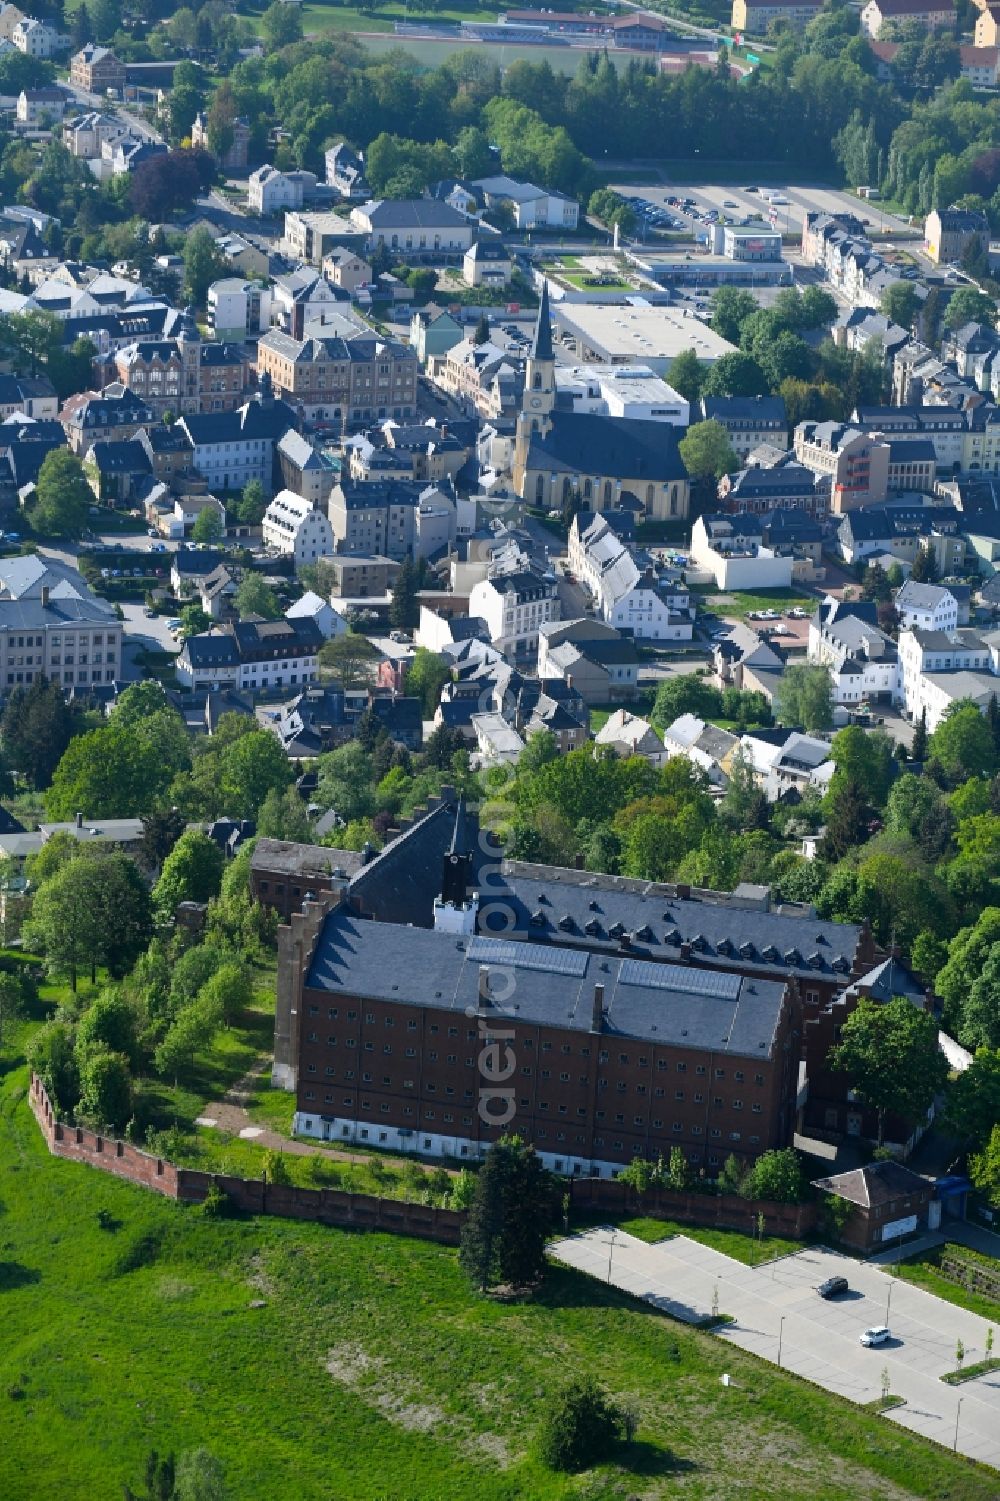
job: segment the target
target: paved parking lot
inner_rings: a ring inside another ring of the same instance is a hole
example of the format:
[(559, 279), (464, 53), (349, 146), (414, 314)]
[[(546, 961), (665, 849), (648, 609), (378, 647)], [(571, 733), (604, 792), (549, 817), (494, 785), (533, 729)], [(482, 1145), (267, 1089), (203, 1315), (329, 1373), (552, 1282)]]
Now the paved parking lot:
[[(733, 219), (756, 213), (762, 214), (767, 223), (768, 204), (760, 189), (765, 188), (789, 200), (787, 204), (777, 205), (777, 228), (786, 233), (800, 232), (806, 212), (842, 213), (848, 212), (870, 221), (869, 230), (873, 239), (912, 234), (912, 230), (904, 221), (885, 212), (879, 202), (864, 202), (847, 193), (822, 185), (760, 183), (748, 177), (742, 184), (727, 186), (715, 184), (681, 184), (650, 187), (625, 184), (612, 185), (625, 196), (641, 196), (658, 205), (664, 205), (668, 213), (676, 214), (674, 207), (666, 204), (666, 198), (673, 196), (692, 199), (700, 210), (713, 208)], [(745, 190), (752, 185), (759, 190), (750, 194)], [(920, 244), (917, 240), (910, 243), (909, 249)]]
[[(956, 1440), (959, 1451), (1000, 1469), (1000, 1371), (951, 1388), (938, 1378), (953, 1367), (957, 1339), (964, 1341), (967, 1365), (984, 1359), (987, 1326), (980, 1318), (893, 1277), (884, 1268), (812, 1247), (753, 1269), (682, 1235), (652, 1246), (624, 1232), (600, 1228), (558, 1242), (551, 1248), (554, 1258), (637, 1296), (677, 1318), (694, 1323), (710, 1316), (716, 1288), (720, 1313), (733, 1315), (735, 1323), (720, 1328), (717, 1335), (770, 1362), (779, 1364), (851, 1401), (865, 1403), (881, 1396), (881, 1369), (888, 1368), (891, 1392), (907, 1400), (887, 1417), (950, 1448)], [(835, 1273), (848, 1277), (850, 1293), (826, 1302), (815, 1294), (817, 1285)], [(858, 1341), (865, 1327), (888, 1323), (894, 1338), (884, 1347), (866, 1350)]]

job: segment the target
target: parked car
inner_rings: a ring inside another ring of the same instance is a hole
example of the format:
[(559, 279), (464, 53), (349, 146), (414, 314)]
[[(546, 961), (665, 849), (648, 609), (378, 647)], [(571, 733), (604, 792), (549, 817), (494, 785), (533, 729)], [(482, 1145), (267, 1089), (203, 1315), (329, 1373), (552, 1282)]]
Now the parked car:
[(827, 1279), (817, 1287), (816, 1291), (821, 1298), (828, 1299), (841, 1295), (849, 1290), (849, 1283), (845, 1277), (837, 1275)]
[(859, 1338), (861, 1345), (867, 1347), (876, 1347), (886, 1344), (891, 1338), (890, 1329), (886, 1326), (874, 1326), (865, 1330)]

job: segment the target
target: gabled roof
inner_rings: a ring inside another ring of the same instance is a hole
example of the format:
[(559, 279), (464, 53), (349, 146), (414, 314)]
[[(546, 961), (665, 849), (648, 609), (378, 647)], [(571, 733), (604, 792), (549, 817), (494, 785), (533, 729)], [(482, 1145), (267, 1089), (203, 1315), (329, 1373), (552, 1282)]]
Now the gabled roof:
[(945, 586), (915, 582), (911, 578), (900, 588), (895, 601), (897, 609), (907, 608), (932, 611), (949, 598), (954, 598)]
[(431, 199), (412, 199), (408, 200), (373, 200), (363, 205), (360, 211), (368, 218), (373, 228), (384, 229), (413, 227), (423, 229), (469, 227), (471, 220), (448, 203)]
[(526, 465), (527, 469), (586, 475), (608, 476), (636, 483), (685, 481), (688, 475), (678, 448), (677, 430), (667, 423), (572, 412), (557, 412), (552, 415), (552, 425), (547, 435), (532, 434)]
[(902, 1164), (894, 1161), (879, 1161), (866, 1166), (815, 1181), (812, 1186), (846, 1200), (864, 1209), (879, 1207), (892, 1201), (931, 1191), (930, 1182)]

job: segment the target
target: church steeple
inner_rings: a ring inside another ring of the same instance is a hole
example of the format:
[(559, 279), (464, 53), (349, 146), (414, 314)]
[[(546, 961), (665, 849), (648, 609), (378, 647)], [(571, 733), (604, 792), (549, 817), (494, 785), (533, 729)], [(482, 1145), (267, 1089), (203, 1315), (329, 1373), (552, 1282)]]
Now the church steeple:
[(547, 282), (543, 277), (537, 322), (531, 352), (526, 363), (524, 392), (521, 417), (518, 425), (520, 434), (526, 439), (531, 432), (546, 434), (550, 426), (549, 417), (555, 402), (555, 357), (553, 351)]
[(552, 343), (547, 279), (543, 276), (538, 315), (530, 359), (534, 361), (554, 361), (554, 353)]

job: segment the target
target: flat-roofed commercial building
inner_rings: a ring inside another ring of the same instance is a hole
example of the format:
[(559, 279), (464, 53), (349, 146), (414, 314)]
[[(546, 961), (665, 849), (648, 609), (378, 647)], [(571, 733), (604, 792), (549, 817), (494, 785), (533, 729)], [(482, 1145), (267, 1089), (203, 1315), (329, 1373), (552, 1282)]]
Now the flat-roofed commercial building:
[(560, 334), (575, 341), (575, 351), (584, 361), (616, 365), (646, 365), (657, 375), (665, 376), (670, 365), (679, 354), (691, 350), (704, 362), (713, 363), (735, 349), (698, 318), (685, 314), (685, 309), (650, 305), (603, 305), (568, 303), (553, 305), (553, 317)]

